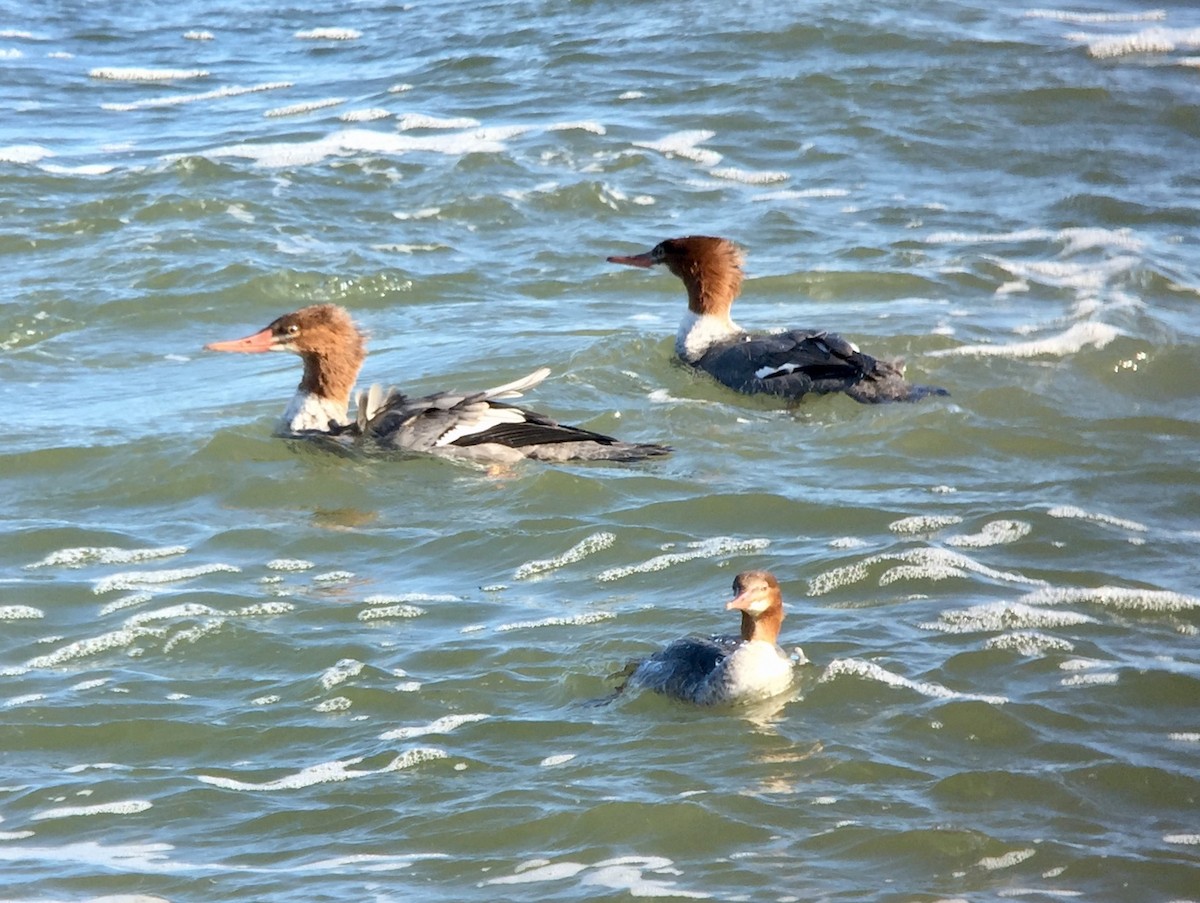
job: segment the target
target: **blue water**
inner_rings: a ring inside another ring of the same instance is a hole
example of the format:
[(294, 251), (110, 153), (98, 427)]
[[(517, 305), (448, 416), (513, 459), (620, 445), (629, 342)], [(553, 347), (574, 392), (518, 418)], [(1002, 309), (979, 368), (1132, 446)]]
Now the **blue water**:
[[(1200, 529), (1200, 292), (1197, 142), (1200, 137), (1200, 10), (1189, 4), (775, 3), (538, 2), (472, 5), (433, 0), (408, 4), (0, 5), (0, 400), (8, 414), (0, 457), (0, 901), (616, 900), (639, 896), (785, 901), (1200, 900), (1200, 603), (1194, 560)], [(300, 372), (294, 357), (206, 355), (204, 343), (249, 334), (283, 313), (317, 301), (344, 304), (370, 335), (364, 378), (418, 392), (489, 387), (547, 365), (554, 374), (523, 401), (567, 423), (677, 449), (671, 458), (637, 465), (530, 465), (492, 472), (432, 459), (356, 460), (271, 437)], [(676, 279), (604, 262), (688, 233), (726, 235), (746, 248), (748, 278), (733, 315), (745, 327), (824, 326), (953, 394), (912, 406), (865, 407), (839, 396), (788, 408), (726, 392), (671, 362), (684, 296)], [(763, 568), (779, 577), (789, 611), (781, 641), (806, 653), (793, 696), (751, 708), (699, 710), (642, 693), (601, 705), (627, 664), (681, 635), (734, 629), (724, 607), (734, 573)]]

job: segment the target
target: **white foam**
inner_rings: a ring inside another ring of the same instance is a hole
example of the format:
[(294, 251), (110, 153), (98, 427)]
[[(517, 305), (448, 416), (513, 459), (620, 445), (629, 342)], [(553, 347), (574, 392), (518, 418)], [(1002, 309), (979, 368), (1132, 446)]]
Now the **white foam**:
[(389, 773), (429, 761), (448, 757), (445, 751), (435, 748), (417, 748), (401, 754), (380, 769), (355, 769), (351, 767), (363, 762), (363, 757), (321, 763), (275, 780), (261, 783), (246, 782), (212, 775), (199, 775), (198, 780), (209, 785), (232, 790), (269, 792), (301, 789), (323, 783), (337, 783), (360, 777)]
[(552, 767), (564, 764), (576, 758), (576, 754), (571, 753), (569, 754), (561, 754), (549, 756), (540, 761), (539, 767)]
[(205, 605), (197, 603), (186, 603), (132, 615), (126, 620), (125, 624), (130, 627), (140, 627), (144, 625), (157, 622), (184, 619), (221, 617), (224, 613)]
[(1155, 27), (1130, 34), (1113, 36), (1076, 33), (1066, 35), (1069, 40), (1086, 43), (1088, 48), (1088, 54), (1094, 58), (1105, 59), (1134, 54), (1153, 54), (1170, 53), (1180, 49), (1200, 49), (1200, 28), (1182, 29)]
[(752, 200), (756, 202), (798, 200), (828, 198), (840, 198), (848, 196), (850, 192), (846, 189), (834, 188), (811, 188), (803, 189), (779, 190), (761, 193), (754, 196)]
[(186, 554), (188, 547), (180, 545), (167, 547), (126, 549), (111, 547), (79, 547), (63, 549), (52, 553), (41, 560), (26, 566), (32, 568), (56, 566), (71, 568), (80, 568), (93, 564), (127, 564)]
[(420, 114), (405, 114), (397, 117), (398, 128), (402, 131), (420, 129), (447, 129), (451, 130), (475, 128), (481, 124), (478, 120), (469, 117), (441, 118)]
[(689, 551), (660, 555), (639, 564), (609, 569), (597, 574), (597, 580), (604, 582), (614, 581), (637, 573), (646, 573), (665, 569), (676, 564), (702, 558), (713, 558), (730, 555), (737, 555), (763, 551), (770, 545), (770, 540), (765, 538), (741, 539), (730, 537), (716, 537), (686, 544)]
[(731, 167), (713, 169), (709, 172), (713, 177), (754, 185), (786, 181), (791, 177), (788, 173), (780, 171), (754, 171)]
[(565, 122), (552, 124), (546, 127), (546, 131), (558, 131), (577, 130), (584, 131), (598, 135), (606, 135), (606, 128), (602, 125), (593, 121), (577, 121), (575, 122)]
[(929, 581), (936, 582), (948, 579), (969, 578), (969, 573), (963, 569), (946, 564), (901, 565), (890, 568), (879, 577), (879, 586), (886, 586), (897, 582), (910, 581)]
[(1006, 582), (1033, 585), (1046, 585), (1045, 581), (1010, 572), (1002, 572), (980, 564), (962, 553), (940, 548), (915, 548), (896, 553), (883, 553), (872, 556), (854, 564), (832, 569), (809, 580), (809, 594), (818, 595), (867, 579), (870, 567), (879, 563), (895, 561), (924, 568), (931, 574), (944, 572), (948, 568), (955, 569)]
[(985, 648), (1012, 650), (1027, 657), (1035, 657), (1050, 652), (1073, 652), (1075, 647), (1067, 640), (1032, 631), (1018, 631), (990, 638), (985, 644)]
[(394, 211), (392, 215), (396, 219), (401, 221), (426, 219), (435, 218), (439, 216), (441, 212), (441, 207), (427, 207), (412, 211)]
[(98, 596), (116, 590), (138, 590), (150, 586), (160, 586), (164, 584), (177, 584), (182, 580), (190, 580), (206, 574), (240, 574), (242, 569), (229, 564), (213, 562), (209, 564), (202, 564), (189, 568), (176, 568), (168, 570), (132, 570), (124, 573), (111, 575), (96, 581), (90, 590)]
[(92, 78), (106, 80), (148, 82), (174, 81), (204, 78), (210, 75), (209, 71), (201, 69), (184, 70), (170, 69), (156, 69), (125, 67), (107, 67), (91, 69), (88, 74)]
[(139, 627), (128, 627), (89, 638), (73, 642), (50, 653), (30, 659), (26, 664), (26, 668), (49, 668), (64, 664), (70, 661), (114, 649), (129, 647), (137, 640), (146, 636), (164, 637), (166, 631), (161, 628)]
[(714, 151), (698, 148), (697, 145), (714, 137), (716, 132), (705, 130), (689, 130), (676, 132), (656, 141), (633, 142), (634, 146), (656, 151), (665, 155), (679, 157), (710, 167), (720, 162), (722, 155)]
[(35, 163), (44, 158), (54, 156), (53, 152), (46, 148), (36, 145), (12, 145), (0, 148), (0, 162), (22, 164)]
[(1171, 834), (1163, 836), (1163, 841), (1167, 843), (1189, 845), (1200, 845), (1200, 832), (1193, 834)]
[(1128, 587), (1102, 586), (1093, 588), (1077, 587), (1046, 587), (1027, 594), (1022, 601), (1031, 606), (1056, 606), (1080, 604), (1092, 604), (1110, 608), (1148, 612), (1171, 613), (1200, 609), (1200, 598), (1171, 591), (1145, 589)]
[(352, 706), (352, 702), (349, 698), (342, 696), (338, 696), (322, 701), (313, 707), (314, 711), (321, 713), (339, 712), (349, 710)]
[(272, 82), (249, 86), (229, 86), (202, 93), (149, 98), (131, 102), (101, 104), (101, 108), (109, 111), (126, 112), (149, 108), (167, 107), (216, 99), (234, 97), (247, 94), (293, 87), (292, 82)]
[(946, 538), (946, 544), (957, 547), (980, 548), (1015, 542), (1028, 535), (1032, 529), (1030, 524), (1022, 521), (1008, 520), (1000, 520), (986, 523), (980, 532), (972, 534), (961, 534)]
[(39, 609), (30, 606), (22, 605), (0, 605), (0, 621), (31, 620), (45, 618), (44, 612)]
[(89, 806), (80, 806), (60, 807), (46, 810), (31, 815), (32, 820), (40, 820), (109, 814), (122, 815), (131, 815), (149, 810), (153, 806), (149, 801), (139, 800), (132, 800)]
[(1037, 852), (1032, 848), (1026, 848), (1019, 850), (1011, 851), (1000, 856), (982, 858), (976, 865), (986, 871), (993, 871), (1010, 868), (1023, 862), (1034, 856)]
[(616, 616), (608, 612), (599, 611), (569, 616), (549, 617), (537, 620), (515, 622), (499, 625), (494, 629), (498, 632), (506, 632), (517, 630), (547, 627), (572, 626), (583, 626), (611, 619)]
[(311, 165), (330, 157), (343, 157), (358, 154), (374, 154), (400, 156), (412, 152), (426, 152), (457, 156), (473, 153), (499, 153), (505, 150), (504, 140), (512, 135), (514, 130), (523, 131), (523, 127), (499, 128), (429, 135), (392, 134), (363, 129), (347, 128), (312, 141), (283, 143), (249, 143), (223, 146), (205, 152), (206, 156), (216, 159), (231, 157), (248, 159), (261, 167), (278, 167)]
[(379, 740), (405, 740), (435, 734), (447, 734), (465, 724), (477, 722), (488, 719), (489, 715), (481, 713), (463, 714), (445, 716), (425, 725), (400, 728), (387, 731), (380, 735)]
[(831, 662), (820, 677), (820, 682), (829, 682), (840, 676), (853, 676), (879, 682), (891, 687), (910, 689), (924, 696), (941, 699), (964, 699), (999, 704), (1009, 702), (1006, 697), (999, 696), (959, 693), (939, 684), (923, 681), (915, 681), (889, 671), (874, 663), (855, 659), (838, 659)]
[(623, 892), (632, 897), (668, 897), (698, 899), (709, 899), (711, 894), (679, 888), (677, 882), (648, 877), (647, 872), (659, 875), (680, 875), (671, 860), (662, 857), (625, 856), (601, 861), (589, 866), (575, 862), (552, 863), (543, 859), (530, 860), (517, 866), (513, 874), (489, 879), (482, 884), (489, 885), (513, 885), (560, 881), (579, 877), (582, 886), (597, 886)]
[(1045, 629), (1096, 623), (1096, 619), (1080, 613), (1043, 609), (1020, 603), (995, 602), (940, 613), (938, 621), (920, 624), (921, 629), (951, 633), (994, 632), (1004, 630), (1014, 630)]
[(1200, 732), (1173, 732), (1168, 734), (1168, 739), (1177, 742), (1200, 743)]
[(326, 27), (318, 27), (313, 29), (298, 31), (294, 34), (295, 39), (306, 40), (324, 40), (343, 41), (356, 40), (362, 37), (362, 32), (352, 28)]
[(335, 570), (315, 575), (311, 578), (314, 583), (328, 584), (335, 583), (344, 583), (352, 580), (355, 576), (353, 572), (342, 570)]
[(1149, 528), (1145, 525), (1135, 521), (1119, 518), (1105, 514), (1089, 512), (1074, 506), (1057, 506), (1046, 511), (1049, 516), (1057, 518), (1073, 518), (1087, 520), (1119, 527), (1136, 532), (1147, 532)]
[(1028, 18), (1037, 18), (1072, 24), (1092, 24), (1139, 21), (1157, 21), (1166, 19), (1166, 12), (1162, 10), (1150, 10), (1141, 12), (1121, 13), (1085, 13), (1047, 9), (1035, 9), (1024, 12), (1024, 16)]
[(274, 559), (266, 563), (267, 569), (282, 571), (298, 571), (310, 569), (316, 566), (310, 561), (299, 559)]
[(534, 560), (519, 566), (514, 573), (514, 579), (521, 580), (580, 561), (591, 554), (611, 547), (617, 541), (614, 533), (601, 531), (587, 537), (566, 551), (550, 559)]
[(888, 529), (894, 533), (906, 535), (915, 534), (921, 534), (935, 532), (945, 527), (962, 523), (962, 517), (955, 515), (918, 515), (900, 519), (889, 524)]
[(356, 618), (361, 621), (416, 618), (426, 614), (426, 610), (417, 606), (405, 604), (387, 605), (376, 608), (366, 609), (360, 612)]
[(4, 707), (16, 707), (42, 701), (46, 698), (45, 694), (36, 693), (12, 697), (4, 702)]
[(198, 41), (210, 41), (214, 39), (213, 33), (206, 30), (189, 30), (183, 34), (184, 39)]
[(281, 601), (271, 602), (255, 603), (238, 609), (233, 613), (238, 616), (245, 617), (268, 616), (276, 616), (289, 613), (295, 610), (295, 605)]
[(1096, 672), (1094, 673), (1080, 673), (1061, 679), (1060, 684), (1065, 687), (1076, 686), (1099, 686), (1117, 684), (1120, 675), (1110, 672)]
[(372, 121), (387, 118), (392, 114), (387, 110), (380, 108), (367, 108), (347, 111), (339, 115), (340, 120), (351, 122), (357, 122)]
[(969, 345), (948, 349), (934, 350), (926, 353), (930, 357), (953, 356), (999, 356), (1017, 358), (1033, 357), (1042, 355), (1063, 356), (1077, 353), (1087, 347), (1103, 348), (1120, 335), (1120, 330), (1106, 323), (1088, 322), (1074, 324), (1062, 333), (1039, 340), (996, 345)]
[(153, 597), (151, 593), (143, 591), (129, 594), (112, 601), (103, 606), (100, 610), (100, 615), (104, 616), (123, 609), (137, 606), (146, 602), (150, 601)]
[(344, 659), (339, 661), (324, 672), (319, 679), (322, 688), (327, 691), (340, 684), (360, 674), (365, 666), (363, 662), (353, 659)]
[(261, 114), (266, 118), (278, 118), (298, 115), (339, 105), (345, 103), (346, 98), (330, 98), (320, 100), (297, 103), (268, 110)]

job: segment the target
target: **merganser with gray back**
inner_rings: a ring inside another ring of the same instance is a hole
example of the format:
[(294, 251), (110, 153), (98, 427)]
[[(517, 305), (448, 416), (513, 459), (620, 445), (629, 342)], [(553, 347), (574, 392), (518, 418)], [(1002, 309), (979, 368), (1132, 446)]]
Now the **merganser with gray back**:
[(729, 312), (741, 289), (743, 254), (733, 242), (718, 237), (691, 236), (662, 241), (648, 252), (630, 256), (609, 256), (609, 262), (645, 268), (663, 264), (684, 283), (688, 296), (688, 310), (679, 328), (674, 349), (682, 361), (706, 372), (726, 386), (742, 393), (763, 393), (798, 399), (805, 395), (843, 392), (861, 403), (916, 401), (931, 395), (949, 395), (948, 391), (939, 387), (915, 385), (905, 381), (903, 361), (878, 359), (860, 351), (854, 344), (826, 330), (796, 329), (778, 333), (751, 334), (734, 324)]
[(591, 460), (635, 461), (670, 453), (663, 445), (630, 443), (577, 427), (561, 425), (549, 417), (502, 401), (519, 395), (544, 380), (550, 371), (544, 367), (521, 379), (474, 393), (442, 392), (414, 399), (393, 390), (382, 391), (376, 386), (359, 394), (356, 417), (349, 417), (349, 403), (353, 388), (366, 356), (364, 337), (343, 307), (319, 303), (280, 317), (263, 329), (241, 339), (205, 345), (206, 350), (253, 353), (284, 350), (299, 355), (304, 363), (303, 377), (277, 431), (283, 436), (299, 438), (331, 437), (372, 447), (418, 452), (490, 463), (509, 463), (528, 458), (546, 461)]
[(733, 583), (734, 596), (725, 609), (741, 611), (741, 636), (724, 635), (680, 638), (640, 663), (623, 686), (647, 689), (683, 701), (704, 705), (752, 702), (776, 696), (789, 689), (793, 680), (793, 662), (777, 643), (784, 612), (779, 584), (773, 575), (765, 571), (751, 571), (738, 574)]

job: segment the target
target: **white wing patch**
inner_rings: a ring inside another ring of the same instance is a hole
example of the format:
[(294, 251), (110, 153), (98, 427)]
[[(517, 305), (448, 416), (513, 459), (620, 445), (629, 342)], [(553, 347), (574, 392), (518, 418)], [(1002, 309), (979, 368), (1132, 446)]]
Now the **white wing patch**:
[(766, 366), (759, 369), (755, 372), (755, 376), (760, 379), (767, 379), (774, 376), (783, 375), (789, 375), (799, 369), (800, 365), (794, 362), (790, 362), (777, 367)]
[(486, 410), (477, 416), (462, 420), (445, 433), (440, 436), (434, 446), (446, 446), (465, 436), (469, 436), (486, 431), (497, 425), (504, 424), (525, 423), (526, 419), (524, 412), (516, 408), (502, 408), (487, 406)]

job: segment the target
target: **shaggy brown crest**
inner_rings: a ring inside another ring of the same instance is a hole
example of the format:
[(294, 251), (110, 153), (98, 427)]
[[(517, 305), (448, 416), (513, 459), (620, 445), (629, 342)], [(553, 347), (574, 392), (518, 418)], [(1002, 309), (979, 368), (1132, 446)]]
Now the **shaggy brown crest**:
[(727, 314), (731, 303), (739, 295), (744, 277), (742, 266), (744, 258), (741, 249), (730, 240), (709, 236), (687, 236), (663, 241), (652, 250), (651, 255), (684, 282), (688, 293), (689, 309), (697, 315), (715, 314), (722, 315)]

